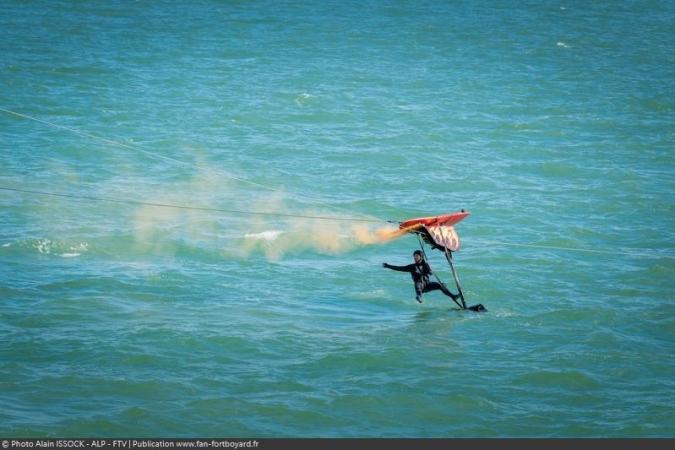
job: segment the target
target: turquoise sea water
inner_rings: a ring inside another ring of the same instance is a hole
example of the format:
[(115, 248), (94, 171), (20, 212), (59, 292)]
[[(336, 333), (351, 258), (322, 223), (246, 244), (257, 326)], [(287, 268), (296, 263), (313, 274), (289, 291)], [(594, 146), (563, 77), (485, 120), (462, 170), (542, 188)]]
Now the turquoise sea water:
[[(0, 7), (0, 109), (0, 187), (121, 200), (276, 213), (395, 220), (467, 209), (472, 215), (456, 227), (464, 243), (455, 260), (469, 302), (487, 305), (488, 314), (463, 313), (437, 291), (417, 305), (408, 275), (384, 270), (380, 263), (407, 264), (417, 244), (413, 236), (374, 246), (358, 243), (356, 223), (177, 209), (0, 191), (0, 436), (561, 437), (673, 437), (675, 433), (675, 265), (674, 138), (675, 128), (674, 2), (330, 1), (323, 2), (7, 1)], [(445, 281), (452, 278), (440, 255), (430, 254), (431, 264)]]

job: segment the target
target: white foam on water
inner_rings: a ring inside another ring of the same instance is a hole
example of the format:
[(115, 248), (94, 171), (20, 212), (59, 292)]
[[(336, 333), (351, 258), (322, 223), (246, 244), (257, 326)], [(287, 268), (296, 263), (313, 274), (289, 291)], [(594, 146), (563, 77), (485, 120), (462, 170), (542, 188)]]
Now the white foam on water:
[(60, 255), (61, 257), (68, 258), (77, 257), (88, 250), (88, 243), (84, 242), (79, 243), (70, 247), (68, 252), (65, 252)]
[(306, 104), (314, 98), (314, 96), (308, 93), (302, 93), (295, 98), (295, 102), (298, 106), (302, 106)]
[(47, 238), (43, 238), (33, 242), (33, 247), (41, 254), (47, 255), (54, 254), (63, 257), (74, 257), (79, 256), (84, 252), (88, 251), (88, 242), (83, 242), (73, 245), (68, 245), (63, 242), (53, 241)]
[(52, 243), (49, 239), (40, 239), (34, 245), (37, 250), (42, 254), (49, 254), (51, 253)]
[(283, 232), (279, 230), (270, 230), (257, 233), (248, 233), (243, 236), (246, 238), (253, 239), (257, 239), (264, 240), (270, 242), (276, 240)]

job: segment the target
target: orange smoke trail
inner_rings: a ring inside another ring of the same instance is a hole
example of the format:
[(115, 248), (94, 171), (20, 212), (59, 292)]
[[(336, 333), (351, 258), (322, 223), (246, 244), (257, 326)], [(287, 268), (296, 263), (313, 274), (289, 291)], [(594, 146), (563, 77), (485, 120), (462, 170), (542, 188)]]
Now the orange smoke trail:
[(395, 230), (393, 231), (381, 229), (376, 232), (382, 241), (387, 241), (391, 240), (396, 239), (408, 233), (416, 231), (423, 226), (420, 224), (414, 224), (414, 225), (400, 229)]
[(385, 227), (372, 231), (365, 227), (358, 227), (353, 230), (355, 236), (360, 244), (374, 244), (383, 243), (400, 237), (410, 232), (418, 230), (423, 225), (419, 224), (417, 224), (401, 229), (391, 229), (391, 227)]

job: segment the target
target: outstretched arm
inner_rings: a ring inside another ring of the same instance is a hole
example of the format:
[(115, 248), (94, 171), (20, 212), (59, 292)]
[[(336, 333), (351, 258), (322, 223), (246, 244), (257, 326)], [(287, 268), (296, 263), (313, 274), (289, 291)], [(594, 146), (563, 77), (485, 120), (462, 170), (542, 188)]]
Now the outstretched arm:
[(383, 263), (383, 267), (386, 268), (397, 271), (408, 272), (413, 272), (414, 270), (414, 264), (412, 264), (404, 266), (399, 266), (391, 265), (387, 263)]

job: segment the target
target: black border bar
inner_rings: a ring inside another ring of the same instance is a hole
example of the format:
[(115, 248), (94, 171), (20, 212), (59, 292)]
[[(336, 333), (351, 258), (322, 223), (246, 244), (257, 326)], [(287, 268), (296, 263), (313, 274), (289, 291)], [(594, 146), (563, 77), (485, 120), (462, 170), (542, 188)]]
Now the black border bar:
[(634, 439), (576, 438), (547, 439), (535, 438), (530, 439), (518, 438), (496, 439), (411, 439), (399, 438), (393, 439), (309, 438), (305, 439), (249, 438), (204, 438), (182, 439), (140, 438), (92, 438), (72, 439), (50, 438), (0, 438), (0, 450), (37, 449), (88, 449), (140, 450), (167, 449), (216, 449), (220, 450), (251, 449), (301, 449), (321, 450), (346, 449), (350, 450), (405, 449), (421, 450), (452, 449), (484, 449), (545, 450), (568, 449), (575, 450), (588, 449), (626, 450), (669, 449), (675, 448), (675, 438), (638, 438)]

